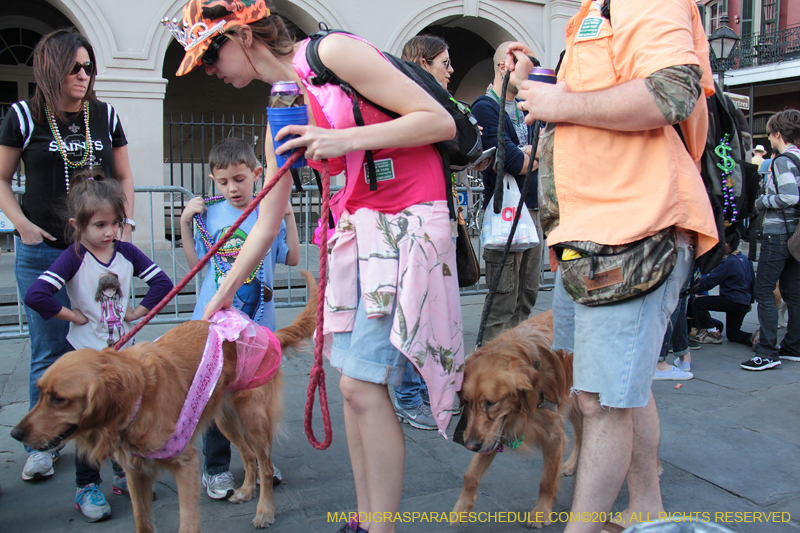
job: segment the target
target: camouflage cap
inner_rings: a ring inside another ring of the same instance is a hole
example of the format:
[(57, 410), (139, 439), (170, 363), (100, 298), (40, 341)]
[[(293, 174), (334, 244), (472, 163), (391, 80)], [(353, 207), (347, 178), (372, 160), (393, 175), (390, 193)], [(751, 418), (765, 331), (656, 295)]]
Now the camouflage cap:
[(186, 74), (201, 64), (202, 58), (209, 46), (213, 37), (225, 32), (227, 28), (243, 25), (257, 21), (270, 15), (270, 11), (264, 0), (190, 0), (183, 8), (181, 21), (164, 19), (161, 21), (172, 33), (175, 38), (183, 47), (185, 51), (185, 55), (176, 73), (178, 77)]

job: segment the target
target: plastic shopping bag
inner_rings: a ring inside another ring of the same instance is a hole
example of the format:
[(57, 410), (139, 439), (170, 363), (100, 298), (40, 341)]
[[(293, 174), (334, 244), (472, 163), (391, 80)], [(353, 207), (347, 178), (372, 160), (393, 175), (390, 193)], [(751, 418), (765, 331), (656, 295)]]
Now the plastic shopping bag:
[[(490, 198), (484, 217), (481, 238), (483, 247), (490, 249), (504, 249), (509, 236), (521, 195), (515, 179), (506, 173), (503, 179), (504, 188), (502, 208), (500, 214), (495, 214), (492, 208), (494, 198)], [(538, 235), (532, 218), (529, 211), (523, 203), (523, 207), (510, 250), (511, 252), (522, 251), (534, 247), (539, 243)]]

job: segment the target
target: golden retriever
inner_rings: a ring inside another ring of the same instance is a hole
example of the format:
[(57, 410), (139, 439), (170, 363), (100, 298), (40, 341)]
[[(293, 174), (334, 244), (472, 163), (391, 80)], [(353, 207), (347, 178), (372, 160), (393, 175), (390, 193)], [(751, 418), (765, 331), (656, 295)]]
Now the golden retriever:
[[(55, 362), (39, 380), (40, 400), (12, 431), (12, 436), (37, 450), (52, 449), (67, 439), (75, 439), (79, 453), (96, 465), (112, 454), (125, 469), (138, 533), (152, 532), (151, 508), (153, 483), (160, 470), (166, 469), (172, 473), (178, 488), (181, 533), (199, 533), (199, 460), (191, 440), (179, 456), (166, 460), (149, 459), (140, 455), (159, 449), (174, 433), (176, 423), (203, 353), (209, 326), (207, 321), (190, 321), (176, 327), (154, 342), (144, 342), (118, 352), (110, 348), (99, 351), (84, 349), (67, 353)], [(282, 375), (280, 369), (269, 383), (255, 389), (231, 392), (226, 389), (235, 380), (237, 355), (235, 343), (224, 342), (224, 368), (192, 438), (200, 434), (212, 419), (240, 452), (245, 468), (245, 481), (229, 500), (235, 503), (249, 501), (255, 494), (257, 463), (261, 486), (254, 526), (261, 529), (273, 523), (275, 515), (272, 487), (271, 445), (282, 415)], [(275, 332), (282, 348), (298, 344), (312, 335), (316, 324), (317, 285), (311, 273), (303, 272), (310, 289), (306, 307), (290, 326)], [(138, 399), (142, 401), (134, 419), (130, 420)]]
[[(515, 328), (504, 332), (467, 358), (462, 388), (459, 394), (467, 420), (463, 435), (464, 445), (476, 453), (465, 474), (462, 491), (454, 508), (452, 517), (472, 511), (481, 477), (488, 469), (502, 444), (526, 450), (539, 446), (543, 453), (544, 465), (537, 502), (529, 517), (528, 526), (540, 528), (550, 524), (549, 518), (557, 492), (560, 475), (574, 474), (579, 454), (582, 429), (582, 419), (576, 397), (570, 394), (572, 383), (572, 354), (554, 353), (551, 349), (553, 335), (552, 312), (548, 311), (530, 319)], [(563, 417), (568, 417), (574, 427), (575, 443), (571, 455), (562, 468), (561, 461), (567, 442), (563, 426)]]

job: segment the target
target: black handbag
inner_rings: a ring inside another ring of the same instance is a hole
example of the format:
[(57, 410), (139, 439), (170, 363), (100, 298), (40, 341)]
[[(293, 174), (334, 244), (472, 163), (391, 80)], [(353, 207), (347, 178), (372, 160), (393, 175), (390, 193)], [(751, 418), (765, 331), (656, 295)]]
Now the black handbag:
[(480, 266), (472, 245), (460, 207), (458, 211), (457, 224), (456, 257), (456, 264), (459, 287), (469, 287), (478, 283), (480, 276)]

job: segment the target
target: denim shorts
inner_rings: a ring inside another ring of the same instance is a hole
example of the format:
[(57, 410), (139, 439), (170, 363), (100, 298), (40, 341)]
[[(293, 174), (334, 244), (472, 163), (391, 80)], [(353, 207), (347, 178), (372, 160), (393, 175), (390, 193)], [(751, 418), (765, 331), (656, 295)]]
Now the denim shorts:
[(669, 318), (678, 303), (680, 290), (691, 273), (694, 257), (694, 247), (682, 233), (678, 231), (678, 260), (667, 281), (656, 290), (642, 297), (613, 304), (591, 307), (574, 303), (566, 293), (561, 282), (560, 270), (557, 272), (553, 298), (554, 350), (562, 349), (574, 353), (573, 366), (573, 392), (597, 392), (602, 406), (617, 408), (634, 408), (647, 406), (653, 378)]
[(401, 385), (407, 357), (389, 341), (394, 318), (394, 309), (392, 314), (371, 319), (367, 318), (360, 292), (360, 281), (359, 284), (358, 306), (352, 332), (333, 333), (333, 337), (330, 364), (348, 377), (368, 382), (396, 387)]

